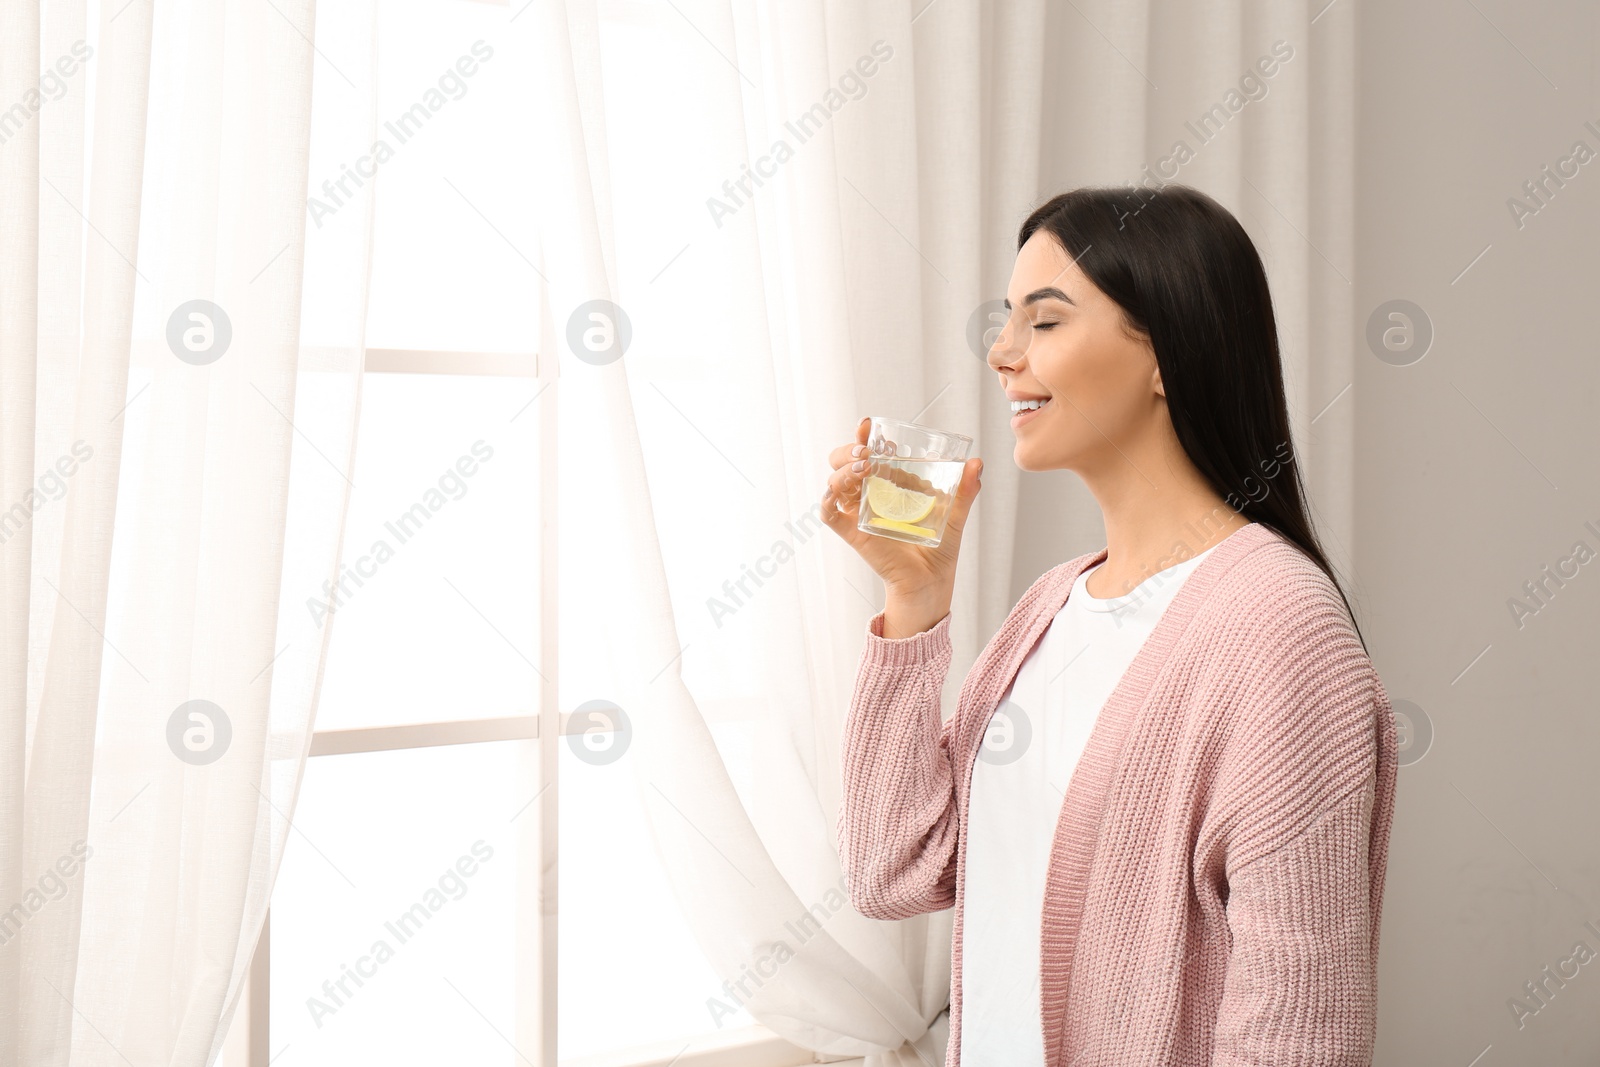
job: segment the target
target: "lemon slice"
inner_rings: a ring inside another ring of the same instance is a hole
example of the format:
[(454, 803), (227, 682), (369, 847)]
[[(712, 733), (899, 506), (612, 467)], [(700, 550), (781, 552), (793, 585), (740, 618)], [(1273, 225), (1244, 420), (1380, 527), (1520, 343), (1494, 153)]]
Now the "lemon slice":
[(870, 476), (865, 479), (866, 498), (873, 514), (895, 523), (915, 523), (927, 517), (933, 509), (937, 499), (933, 496), (905, 488), (879, 476)]
[(936, 538), (936, 532), (930, 528), (915, 525), (911, 523), (897, 521), (874, 516), (868, 520), (868, 525), (893, 530), (926, 538), (930, 540)]

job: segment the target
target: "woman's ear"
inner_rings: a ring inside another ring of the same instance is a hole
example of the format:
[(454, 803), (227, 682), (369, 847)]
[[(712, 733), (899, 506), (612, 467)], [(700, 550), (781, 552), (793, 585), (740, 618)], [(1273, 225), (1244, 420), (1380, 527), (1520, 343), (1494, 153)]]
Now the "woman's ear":
[(1152, 386), (1157, 395), (1165, 399), (1165, 395), (1164, 386), (1162, 382), (1159, 366), (1158, 365), (1153, 373)]

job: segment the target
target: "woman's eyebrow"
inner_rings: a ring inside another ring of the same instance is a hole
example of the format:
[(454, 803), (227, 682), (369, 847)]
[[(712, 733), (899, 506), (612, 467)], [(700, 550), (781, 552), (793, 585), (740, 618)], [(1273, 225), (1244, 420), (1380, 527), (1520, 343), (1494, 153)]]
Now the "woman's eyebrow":
[[(1028, 294), (1023, 300), (1024, 305), (1032, 304), (1041, 300), (1053, 298), (1075, 306), (1075, 302), (1064, 292), (1058, 288), (1052, 286), (1039, 289)], [(1013, 307), (1007, 297), (1003, 302), (1004, 307), (1009, 310)]]

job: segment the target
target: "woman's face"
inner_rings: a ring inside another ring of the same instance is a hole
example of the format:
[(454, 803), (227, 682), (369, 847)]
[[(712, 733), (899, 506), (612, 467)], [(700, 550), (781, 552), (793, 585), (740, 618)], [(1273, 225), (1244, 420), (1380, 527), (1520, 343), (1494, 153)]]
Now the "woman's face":
[(1022, 470), (1072, 469), (1084, 475), (1109, 470), (1111, 464), (1128, 462), (1127, 455), (1144, 436), (1156, 430), (1164, 409), (1156, 361), (1148, 340), (1128, 335), (1120, 308), (1088, 279), (1050, 232), (1040, 228), (1018, 251), (1006, 296), (1009, 319), (987, 356), (1010, 400), (1048, 398), (1037, 411), (1014, 411), (1010, 422), (1015, 436), (1015, 461)]

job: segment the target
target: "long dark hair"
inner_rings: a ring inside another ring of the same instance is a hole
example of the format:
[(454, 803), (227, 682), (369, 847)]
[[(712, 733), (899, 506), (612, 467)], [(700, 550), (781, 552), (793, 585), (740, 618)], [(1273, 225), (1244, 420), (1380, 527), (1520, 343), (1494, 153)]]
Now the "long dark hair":
[(1129, 329), (1148, 338), (1155, 352), (1176, 437), (1198, 470), (1235, 511), (1278, 532), (1299, 547), (1331, 579), (1355, 625), (1349, 601), (1318, 540), (1306, 511), (1304, 485), (1293, 453), (1275, 318), (1266, 275), (1255, 246), (1234, 216), (1205, 193), (1186, 185), (1086, 187), (1057, 195), (1031, 213), (1018, 231), (1018, 250), (1039, 228), (1049, 231), (1089, 279), (1121, 308)]

